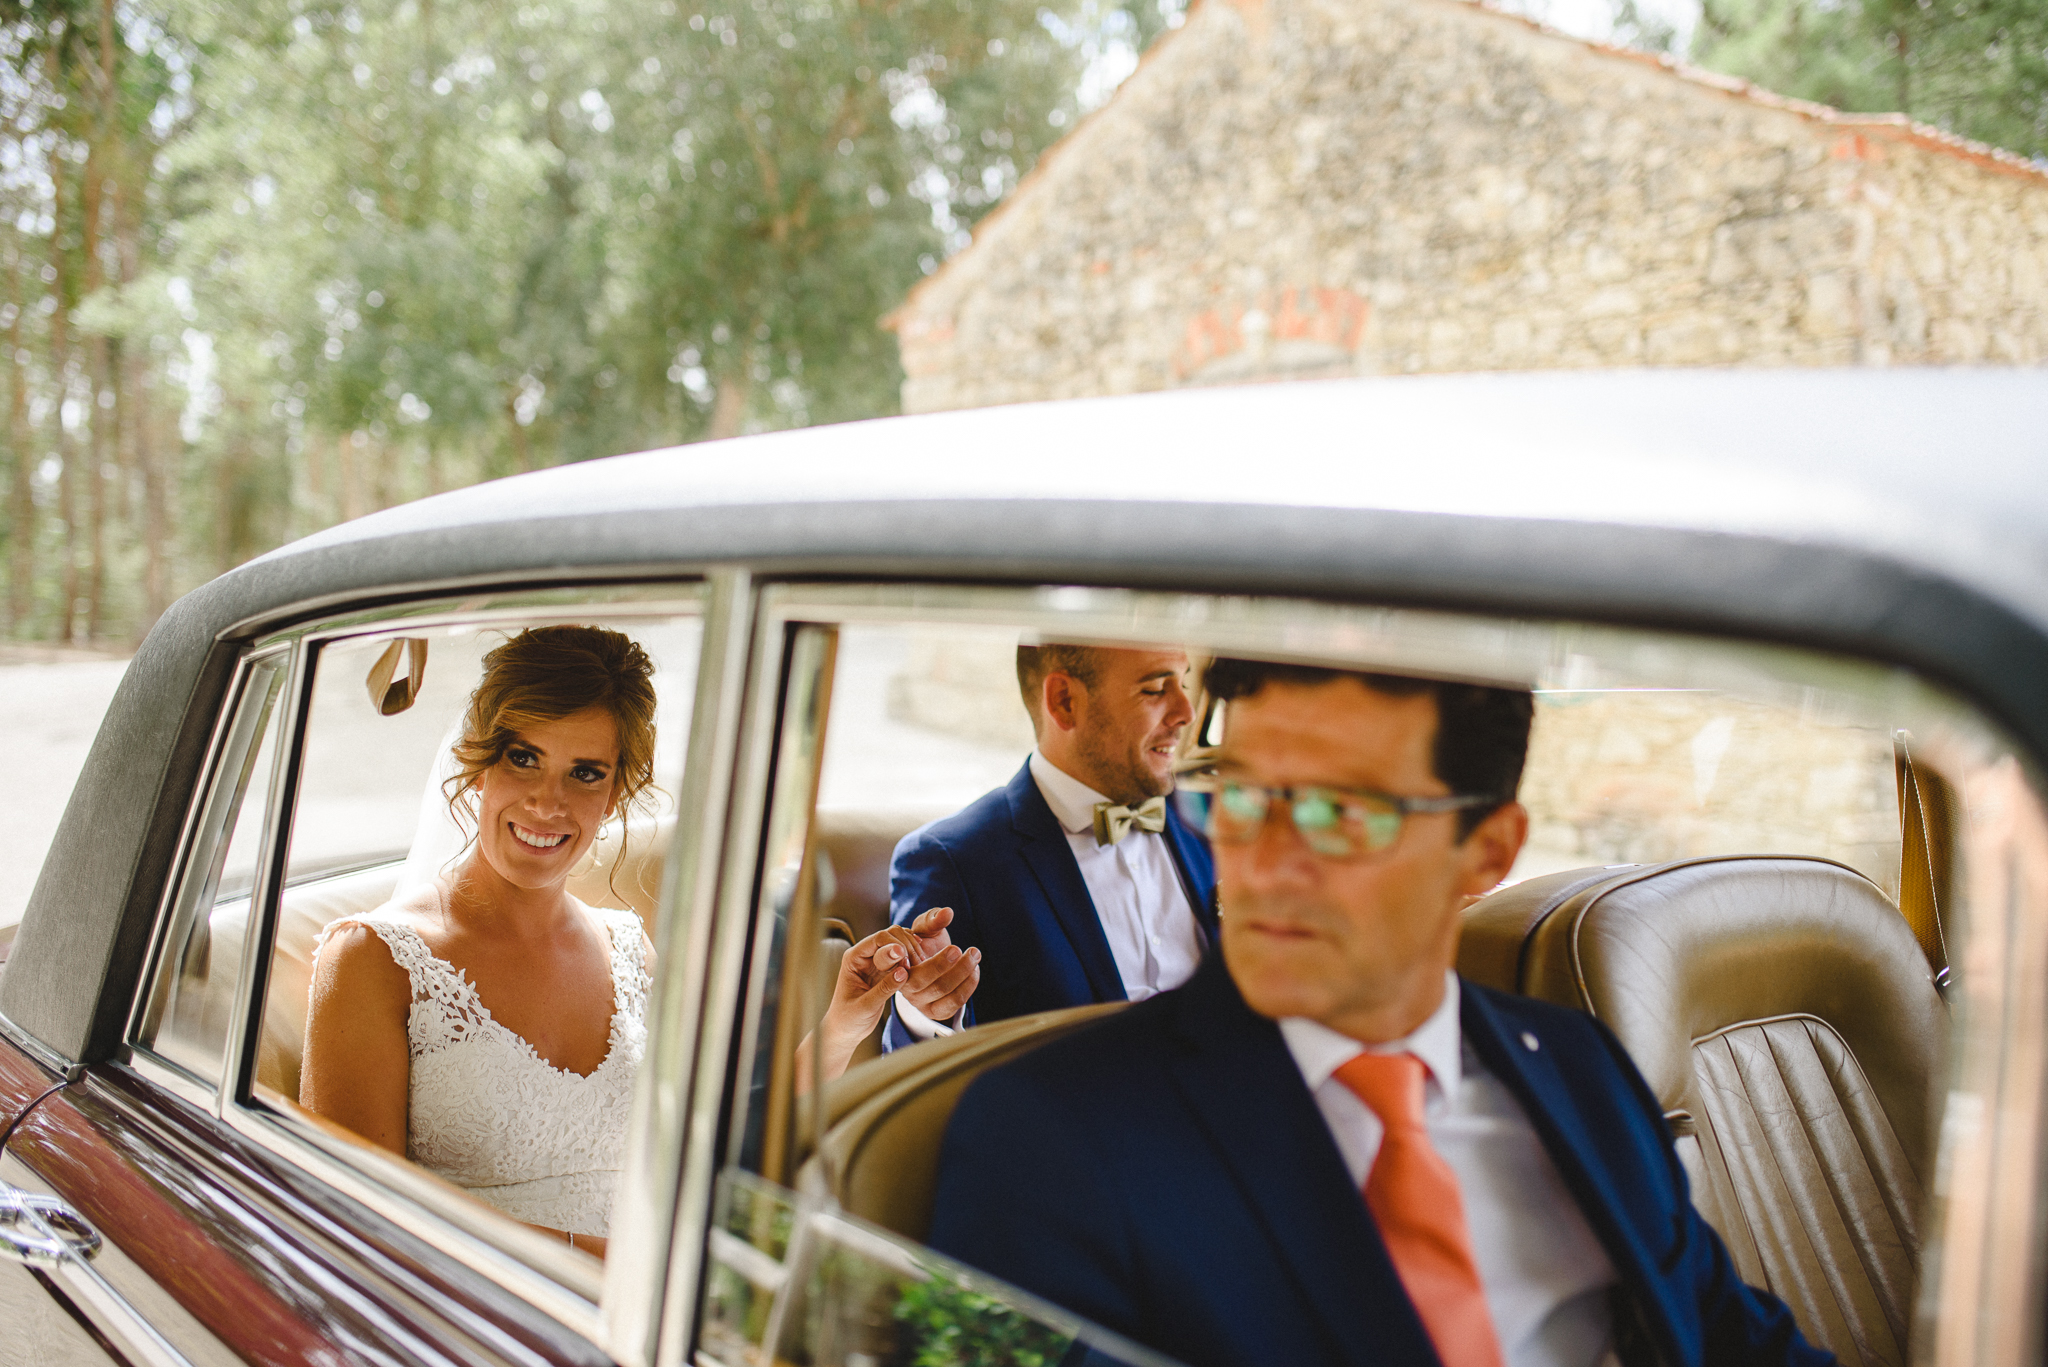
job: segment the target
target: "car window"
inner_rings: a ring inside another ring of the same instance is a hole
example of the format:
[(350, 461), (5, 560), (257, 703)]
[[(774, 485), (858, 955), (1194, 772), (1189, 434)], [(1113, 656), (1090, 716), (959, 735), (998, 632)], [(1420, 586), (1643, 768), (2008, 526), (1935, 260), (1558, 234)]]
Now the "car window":
[(216, 745), (212, 772), (187, 841), (136, 1043), (209, 1084), (218, 1084), (240, 968), (248, 907), (256, 875), (272, 781), (281, 708), (277, 705), (290, 662), (288, 652), (274, 651), (247, 661), (237, 682)]
[[(285, 780), (273, 845), (282, 868), (253, 920), (265, 939), (248, 1009), (254, 1050), (242, 1105), (327, 1154), (340, 1154), (471, 1236), (480, 1233), (556, 1272), (542, 1239), (596, 1272), (602, 1255), (647, 1028), (647, 1004), (659, 965), (651, 950), (696, 682), (701, 623), (695, 588), (684, 586), (619, 607), (541, 612), (480, 606), (414, 613), (393, 624), (309, 630), (299, 641), (296, 710), (299, 719), (277, 767)], [(362, 931), (407, 986), (390, 1022), (394, 1046), (355, 1061), (357, 1013), (371, 1011), (347, 980), (321, 1009), (314, 991), (323, 946), (338, 924)], [(581, 977), (553, 978), (550, 954), (507, 939), (518, 911), (493, 892), (473, 918), (443, 918), (454, 888), (500, 877), (502, 848), (533, 849), (527, 883), (490, 882), (493, 889), (564, 891), (582, 907), (555, 924)], [(309, 1082), (308, 1037), (339, 1041), (329, 1052), (349, 1082), (396, 1106), (397, 1131), (367, 1140)], [(455, 778), (473, 695), (491, 679), (540, 681), (494, 714), (509, 739), (468, 788)], [(625, 805), (611, 805), (614, 780), (633, 768), (628, 733), (645, 739), (648, 785)], [(480, 819), (479, 790), (529, 794), (533, 800)], [(483, 930), (453, 943), (436, 937), (456, 922)], [(566, 1169), (549, 1154), (576, 1151)], [(556, 999), (530, 982), (561, 985)]]
[[(1948, 794), (1950, 821), (1966, 820), (1970, 763), (1998, 752), (1985, 733), (1911, 678), (1806, 654), (1567, 624), (1493, 622), (1311, 605), (1050, 589), (1040, 593), (789, 589), (776, 722), (760, 739), (762, 820), (751, 902), (753, 925), (736, 1030), (735, 1094), (715, 1191), (699, 1346), (709, 1360), (918, 1360), (925, 1325), (939, 1325), (965, 1361), (980, 1340), (1038, 1345), (1033, 1324), (1094, 1332), (976, 1270), (961, 1268), (920, 1242), (933, 1216), (939, 1146), (953, 1102), (978, 1070), (1078, 1024), (922, 1019), (898, 998), (849, 1054), (831, 1058), (826, 1024), (849, 952), (915, 907), (891, 906), (891, 856), (911, 833), (1029, 775), (1034, 735), (1016, 680), (1018, 645), (1066, 639), (1188, 652), (1191, 719), (1180, 739), (1180, 763), (1197, 768), (1225, 723), (1198, 688), (1203, 665), (1218, 653), (1534, 687), (1535, 719), (1521, 795), (1532, 832), (1502, 891), (1560, 876), (1607, 876), (1692, 862), (1791, 858), (1849, 881), (1910, 927), (1905, 974), (1925, 985), (1947, 967), (1942, 928), (1916, 925), (1901, 863), (1928, 862), (1929, 838), (1903, 846), (1901, 806), (1909, 732), (1929, 737), (1950, 779), (1927, 770), (1923, 789)], [(1941, 915), (1953, 926), (1966, 920), (1960, 869), (1939, 870)], [(1673, 1105), (1671, 1125), (1689, 1136), (1713, 1124)], [(1941, 1069), (1943, 1031), (1932, 1026), (1917, 1047)], [(1047, 602), (1079, 605), (1065, 624)], [(1047, 1337), (1048, 1362), (1072, 1347)], [(1699, 1144), (1686, 1138), (1681, 1156), (1696, 1165)]]
[[(1008, 758), (1000, 744), (958, 746), (945, 737), (868, 731), (875, 709), (887, 713), (888, 669), (916, 650), (917, 632), (840, 630), (811, 624), (793, 629), (787, 638), (756, 878), (750, 980), (753, 1003), (741, 1031), (743, 1093), (714, 1200), (697, 1362), (729, 1367), (756, 1362), (1093, 1362), (1172, 1367), (1169, 1360), (820, 1198), (828, 1156), (819, 1152), (826, 1111), (843, 1109), (862, 1077), (842, 1078), (846, 1065), (825, 1061), (824, 1017), (852, 937), (865, 938), (887, 921), (886, 897), (873, 897), (874, 867), (858, 864), (863, 837), (887, 831), (900, 813), (939, 806), (1001, 768)], [(852, 806), (842, 822), (829, 819), (820, 785), (829, 717), (842, 698), (854, 707), (850, 758), (834, 795), (852, 795), (868, 780), (894, 804), (879, 821), (872, 806)], [(876, 1055), (873, 1036), (855, 1052), (855, 1065)], [(911, 1162), (901, 1175), (914, 1184), (923, 1176)], [(860, 643), (857, 658), (844, 653), (849, 638)], [(834, 666), (850, 657), (857, 661), (849, 673)]]

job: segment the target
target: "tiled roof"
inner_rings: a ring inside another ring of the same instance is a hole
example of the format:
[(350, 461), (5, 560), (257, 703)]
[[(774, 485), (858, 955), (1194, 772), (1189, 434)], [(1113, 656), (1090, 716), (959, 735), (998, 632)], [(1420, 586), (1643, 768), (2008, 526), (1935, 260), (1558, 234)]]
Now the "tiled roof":
[[(1956, 135), (1901, 114), (1853, 113), (1772, 92), (1743, 79), (1717, 73), (1665, 55), (1577, 37), (1526, 16), (1510, 13), (1482, 0), (1430, 0), (1481, 12), (1496, 21), (1516, 22), (1546, 36), (1575, 44), (1601, 55), (1658, 69), (1679, 80), (1767, 108), (1783, 111), (1839, 132), (1836, 156), (1868, 158), (1874, 142), (1904, 143), (1964, 160), (1987, 170), (2048, 185), (2048, 163)], [(892, 331), (902, 324), (918, 297), (950, 270), (953, 262), (980, 245), (986, 229), (1031, 190), (1053, 158), (1075, 144), (1082, 129), (1109, 109), (1179, 30), (1163, 32), (1141, 57), (1137, 68), (1105, 103), (1079, 121), (1074, 129), (1046, 150), (1009, 195), (975, 226), (974, 242), (909, 291), (903, 302), (880, 321)], [(1223, 0), (1246, 10), (1259, 9), (1263, 0)], [(1189, 0), (1186, 12), (1190, 17), (1209, 0)]]

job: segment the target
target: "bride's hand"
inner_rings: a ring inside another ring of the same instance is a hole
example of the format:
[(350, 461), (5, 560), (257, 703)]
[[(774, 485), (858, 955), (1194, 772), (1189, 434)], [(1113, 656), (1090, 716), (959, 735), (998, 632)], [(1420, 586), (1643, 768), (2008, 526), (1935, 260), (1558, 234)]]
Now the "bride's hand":
[(904, 928), (889, 926), (850, 947), (842, 957), (829, 1006), (812, 1035), (799, 1044), (796, 1062), (798, 1093), (807, 1092), (813, 1084), (810, 1074), (814, 1062), (822, 1066), (823, 1081), (835, 1079), (849, 1067), (854, 1051), (880, 1021), (893, 993), (908, 982), (917, 952), (916, 936)]

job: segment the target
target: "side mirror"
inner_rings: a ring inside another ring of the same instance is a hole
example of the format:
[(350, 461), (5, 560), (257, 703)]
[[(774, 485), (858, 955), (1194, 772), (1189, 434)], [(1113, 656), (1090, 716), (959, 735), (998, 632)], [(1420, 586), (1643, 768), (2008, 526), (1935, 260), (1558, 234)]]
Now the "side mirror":
[[(421, 638), (400, 638), (390, 642), (373, 664), (366, 679), (367, 691), (372, 704), (382, 716), (390, 716), (405, 711), (417, 701), (423, 679), (428, 650), (428, 640)], [(401, 675), (401, 659), (404, 663)]]

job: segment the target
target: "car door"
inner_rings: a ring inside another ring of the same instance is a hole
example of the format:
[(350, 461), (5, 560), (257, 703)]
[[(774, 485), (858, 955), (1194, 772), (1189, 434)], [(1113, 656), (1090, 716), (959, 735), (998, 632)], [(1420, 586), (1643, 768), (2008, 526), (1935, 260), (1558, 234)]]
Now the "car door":
[[(0, 1175), (30, 1214), (11, 1226), (55, 1236), (43, 1259), (6, 1266), (5, 1293), (34, 1336), (0, 1336), (0, 1363), (79, 1359), (161, 1363), (603, 1363), (634, 1358), (604, 1348), (603, 1302), (635, 1284), (639, 1260), (620, 1244), (607, 1265), (541, 1237), (403, 1158), (377, 1150), (296, 1105), (295, 1057), (305, 1021), (306, 969), (323, 917), (367, 910), (386, 896), (435, 775), (434, 758), (460, 713), (480, 653), (524, 625), (566, 620), (619, 625), (649, 644), (673, 742), (657, 754), (657, 782), (671, 794), (689, 791), (680, 763), (696, 696), (702, 586), (691, 582), (492, 597), (487, 591), (319, 619), (241, 645), (150, 945), (124, 1057), (81, 1070), (34, 1105), (7, 1135)], [(658, 897), (670, 823), (614, 834), (604, 891), (579, 891), (588, 901), (617, 892), (659, 933)], [(385, 655), (426, 659), (433, 648), (416, 709), (398, 705)], [(34, 1087), (8, 1074), (9, 1095)]]

